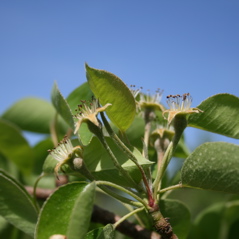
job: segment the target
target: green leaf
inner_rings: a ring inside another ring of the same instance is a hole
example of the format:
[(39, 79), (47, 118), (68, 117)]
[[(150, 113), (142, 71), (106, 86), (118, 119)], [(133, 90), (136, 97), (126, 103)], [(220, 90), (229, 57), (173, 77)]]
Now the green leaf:
[(95, 190), (95, 183), (88, 184), (79, 182), (73, 182), (75, 183), (70, 183), (59, 188), (50, 196), (44, 204), (38, 221), (35, 235), (35, 239), (44, 239), (48, 238), (53, 235), (57, 234), (66, 235), (68, 239), (84, 239), (86, 235), (89, 225), (93, 207)]
[[(128, 185), (128, 181), (123, 177), (115, 167), (110, 157), (97, 138), (94, 137), (91, 142), (84, 150), (83, 158), (85, 163), (88, 168), (97, 179), (109, 181), (123, 186), (131, 186), (133, 185)], [(141, 179), (141, 174), (139, 170), (135, 164), (127, 157), (125, 153), (120, 150), (115, 144), (111, 138), (105, 138), (109, 146), (119, 162), (125, 170), (129, 173), (136, 183), (139, 183)], [(146, 168), (151, 166), (152, 162), (144, 158), (140, 152), (136, 148), (132, 147), (130, 149), (138, 160), (139, 164)]]
[(110, 102), (113, 105), (106, 109), (106, 112), (111, 121), (122, 131), (125, 131), (131, 124), (134, 119), (136, 112), (136, 105), (134, 97), (129, 89), (121, 79), (109, 72), (103, 70), (99, 70), (89, 67), (86, 63), (86, 74), (89, 85), (96, 98), (98, 98), (102, 106)]
[(171, 224), (173, 228), (173, 232), (177, 235), (178, 238), (182, 239), (186, 239), (190, 229), (190, 213), (187, 207), (181, 202), (177, 200), (164, 199), (166, 200), (160, 200), (160, 211), (162, 212), (163, 216), (169, 218)]
[(239, 155), (239, 146), (232, 144), (221, 142), (213, 142), (211, 143), (205, 143), (198, 147), (185, 161), (182, 170), (181, 179), (184, 187), (189, 187), (205, 189), (210, 190), (221, 191), (231, 193), (239, 193), (239, 169), (238, 165)]
[(34, 168), (33, 172), (34, 174), (39, 176), (41, 174), (42, 170), (42, 166), (44, 162), (46, 157), (48, 156), (49, 152), (47, 150), (54, 148), (54, 146), (51, 138), (47, 138), (37, 143), (33, 148), (34, 154), (35, 152), (34, 164)]
[(72, 113), (70, 108), (67, 102), (60, 92), (56, 83), (54, 83), (54, 84), (51, 95), (52, 102), (54, 106), (57, 111), (71, 128), (74, 129), (74, 122)]
[[(48, 102), (44, 100), (37, 98), (26, 98), (21, 100), (20, 100), (12, 106), (5, 112), (3, 113), (2, 118), (11, 122), (15, 124), (23, 130), (41, 133), (50, 133), (50, 125), (55, 118), (56, 112), (53, 106)], [(66, 132), (66, 127), (62, 119), (59, 119), (59, 130), (64, 133)]]
[(217, 94), (207, 99), (200, 104), (200, 105), (196, 107), (203, 111), (203, 113), (194, 114), (190, 115), (188, 122), (189, 126), (205, 130), (230, 137), (239, 139), (239, 122), (238, 118), (239, 112), (239, 98), (233, 95), (229, 94)]
[(83, 125), (82, 123), (78, 132), (78, 138), (82, 145), (87, 146), (91, 141), (94, 135), (89, 129), (87, 124), (85, 123), (83, 123)]
[(19, 168), (24, 174), (28, 174), (30, 173), (33, 166), (33, 161), (34, 155), (33, 151), (26, 140), (22, 135), (19, 129), (13, 124), (4, 120), (0, 120), (0, 152), (7, 158), (16, 164)]
[(37, 220), (37, 211), (33, 203), (32, 199), (23, 186), (22, 186), (15, 180), (4, 172), (5, 171), (0, 170), (0, 214), (9, 222), (19, 229), (32, 236), (34, 235), (34, 231)]
[(87, 234), (85, 239), (112, 239), (116, 238), (113, 236), (115, 236), (114, 229), (112, 225), (113, 224), (108, 224), (104, 227), (98, 228), (93, 230), (88, 233)]

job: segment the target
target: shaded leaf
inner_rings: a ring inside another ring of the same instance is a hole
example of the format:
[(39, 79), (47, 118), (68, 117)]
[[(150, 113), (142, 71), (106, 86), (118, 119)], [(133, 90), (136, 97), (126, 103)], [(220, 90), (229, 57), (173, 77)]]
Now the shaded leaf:
[(221, 142), (214, 142), (210, 143), (205, 143), (197, 148), (185, 161), (182, 170), (181, 178), (183, 186), (188, 187), (198, 188), (211, 190), (220, 191), (231, 193), (239, 193), (239, 146), (232, 144)]
[[(210, 206), (205, 209), (199, 214), (195, 220), (190, 234), (190, 238), (195, 239), (199, 239), (203, 238), (207, 239), (216, 238), (214, 239), (229, 238), (237, 238), (237, 234), (232, 237), (228, 235), (233, 232), (230, 230), (234, 223), (238, 221), (239, 217), (239, 200), (236, 201), (231, 201), (222, 203), (218, 203)], [(238, 233), (238, 228), (236, 232)]]
[(164, 199), (166, 200), (160, 200), (160, 210), (162, 213), (164, 217), (168, 217), (173, 228), (173, 232), (177, 235), (178, 238), (183, 239), (187, 238), (187, 236), (189, 232), (191, 224), (190, 221), (190, 213), (187, 207), (181, 202), (177, 200)]
[(4, 120), (0, 120), (0, 152), (8, 159), (15, 163), (23, 173), (28, 174), (29, 174), (33, 166), (33, 163), (34, 155), (33, 151), (26, 140), (22, 135), (19, 129), (13, 124), (9, 122)]
[(37, 221), (37, 211), (30, 196), (26, 191), (24, 187), (19, 184), (18, 182), (1, 170), (0, 171), (0, 214), (9, 222), (19, 229), (32, 236), (34, 235), (35, 225)]
[(224, 135), (230, 137), (239, 139), (239, 98), (233, 95), (229, 94), (217, 94), (207, 99), (200, 104), (200, 105), (196, 107), (203, 111), (203, 113), (189, 115), (188, 125), (197, 128)]
[(115, 235), (113, 226), (111, 225), (113, 224), (108, 224), (104, 227), (98, 228), (91, 231), (87, 233), (87, 234), (85, 239), (114, 239), (114, 235)]
[(52, 90), (51, 95), (52, 102), (54, 106), (57, 111), (62, 117), (69, 126), (73, 129), (74, 129), (74, 122), (72, 113), (69, 106), (67, 102), (60, 92), (56, 83), (55, 82)]
[[(37, 98), (27, 98), (20, 100), (13, 105), (6, 111), (3, 113), (2, 118), (11, 122), (15, 124), (23, 130), (41, 133), (49, 133), (50, 125), (55, 118), (56, 112), (53, 106), (48, 102), (44, 100)], [(63, 122), (63, 120), (59, 118), (59, 130), (64, 133), (66, 132), (66, 126)]]
[(95, 183), (88, 184), (79, 182), (73, 182), (75, 183), (70, 183), (59, 188), (51, 195), (45, 203), (41, 211), (37, 226), (35, 235), (35, 239), (44, 239), (56, 234), (66, 235), (68, 239), (84, 239), (88, 229), (92, 212), (94, 199), (95, 187)]
[(86, 63), (86, 74), (89, 85), (96, 98), (98, 98), (102, 106), (107, 104), (111, 102), (112, 106), (107, 108), (106, 112), (111, 121), (122, 131), (125, 131), (131, 124), (134, 119), (136, 112), (136, 105), (134, 97), (129, 89), (121, 79), (109, 72), (103, 70), (99, 70), (89, 67)]

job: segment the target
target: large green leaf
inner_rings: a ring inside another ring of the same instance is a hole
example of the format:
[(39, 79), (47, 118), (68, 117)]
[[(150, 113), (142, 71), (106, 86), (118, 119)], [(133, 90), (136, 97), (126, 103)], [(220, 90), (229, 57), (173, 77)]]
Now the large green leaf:
[(89, 85), (96, 98), (98, 98), (101, 104), (104, 105), (110, 103), (113, 105), (106, 109), (107, 114), (110, 119), (121, 131), (125, 131), (131, 124), (134, 119), (136, 112), (136, 105), (134, 97), (129, 89), (121, 79), (109, 72), (103, 70), (99, 70), (89, 67), (86, 63), (86, 74)]
[(200, 104), (200, 105), (196, 107), (203, 111), (203, 113), (194, 114), (190, 115), (188, 122), (190, 126), (198, 128), (212, 132), (239, 139), (239, 98), (233, 95), (229, 94), (217, 94), (207, 99)]
[(55, 82), (52, 90), (51, 95), (52, 102), (54, 106), (57, 111), (71, 128), (74, 129), (74, 122), (72, 113), (69, 106), (67, 102), (60, 92), (56, 83)]
[[(15, 124), (23, 130), (41, 133), (50, 133), (50, 125), (55, 118), (56, 112), (53, 106), (48, 102), (44, 100), (37, 98), (26, 98), (21, 100), (20, 100), (10, 107), (7, 111), (3, 113), (2, 118), (6, 120), (10, 121)], [(61, 118), (59, 120), (59, 126), (60, 126), (59, 130), (64, 133), (66, 132), (66, 126)]]
[(95, 190), (95, 183), (88, 184), (79, 182), (73, 182), (75, 183), (70, 183), (59, 188), (51, 195), (45, 203), (41, 211), (37, 226), (35, 235), (35, 239), (44, 239), (48, 238), (53, 235), (57, 234), (66, 235), (68, 239), (84, 239), (86, 235), (89, 225), (93, 207)]
[(221, 142), (214, 142), (210, 143), (205, 143), (198, 147), (185, 161), (182, 170), (181, 178), (183, 186), (188, 187), (198, 188), (212, 190), (221, 191), (231, 193), (239, 193), (239, 146), (232, 144)]
[(35, 225), (37, 221), (37, 211), (30, 196), (26, 191), (23, 186), (22, 186), (15, 180), (4, 172), (5, 171), (0, 170), (0, 215), (2, 216), (9, 222), (19, 229), (32, 236), (34, 235)]
[(34, 155), (33, 151), (26, 140), (22, 135), (19, 129), (13, 124), (9, 122), (4, 120), (0, 120), (0, 152), (8, 159), (15, 163), (23, 173), (28, 174), (29, 174), (32, 168), (33, 164)]
[[(91, 142), (88, 146), (84, 148), (83, 154), (83, 158), (86, 165), (90, 172), (99, 180), (104, 180), (108, 181), (124, 186), (132, 186), (128, 182), (120, 173), (115, 167), (110, 157), (99, 141), (95, 136)], [(109, 146), (115, 155), (117, 159), (122, 166), (131, 176), (138, 184), (142, 178), (138, 168), (120, 149), (116, 146), (111, 138), (106, 138), (107, 142), (108, 142)], [(48, 155), (43, 166), (43, 171), (46, 173), (54, 173), (54, 169), (58, 161), (54, 159), (51, 155)], [(135, 148), (131, 146), (131, 150), (138, 160), (139, 164), (143, 167), (151, 167), (152, 163), (143, 157), (141, 153)], [(65, 173), (74, 175), (74, 173), (66, 164), (63, 168)]]
[(187, 238), (190, 228), (190, 213), (187, 207), (181, 202), (177, 200), (164, 199), (166, 200), (160, 200), (160, 210), (162, 213), (164, 217), (168, 217), (173, 228), (173, 232), (177, 235), (178, 238), (183, 239)]

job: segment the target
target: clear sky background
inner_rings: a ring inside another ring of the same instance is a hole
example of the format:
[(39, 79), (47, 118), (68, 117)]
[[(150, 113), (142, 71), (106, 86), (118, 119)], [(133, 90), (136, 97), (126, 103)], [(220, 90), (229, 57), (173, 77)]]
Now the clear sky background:
[[(117, 75), (129, 85), (134, 84), (153, 91), (159, 88), (164, 89), (163, 102), (168, 94), (181, 94), (190, 92), (193, 97), (193, 107), (208, 97), (218, 93), (229, 93), (239, 96), (239, 0), (233, 0), (136, 0), (87, 0), (68, 1), (64, 0), (18, 1), (0, 0), (0, 114), (18, 100), (24, 97), (34, 96), (50, 100), (50, 94), (54, 81), (57, 81), (59, 87), (64, 96), (68, 95), (71, 91), (86, 81), (84, 63), (86, 62), (92, 67), (109, 71)], [(188, 139), (191, 144), (194, 137), (198, 135), (198, 131), (187, 130)], [(222, 140), (239, 143), (238, 141), (223, 137), (210, 136), (217, 140)]]

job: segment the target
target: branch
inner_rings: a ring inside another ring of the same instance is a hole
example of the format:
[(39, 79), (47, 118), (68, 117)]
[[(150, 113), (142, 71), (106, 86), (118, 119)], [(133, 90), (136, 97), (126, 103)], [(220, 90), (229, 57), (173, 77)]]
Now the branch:
[[(125, 220), (115, 229), (118, 230), (118, 231), (134, 239), (161, 239), (160, 235), (153, 231), (151, 231), (138, 225)], [(100, 223), (104, 225), (111, 224), (113, 224), (118, 221), (121, 217), (113, 213), (94, 205), (94, 206), (91, 219), (92, 222)], [(45, 200), (56, 190), (48, 189), (37, 188), (36, 191), (36, 197), (41, 200)], [(28, 193), (32, 195), (33, 193), (33, 187), (26, 186), (25, 188), (28, 192)]]

